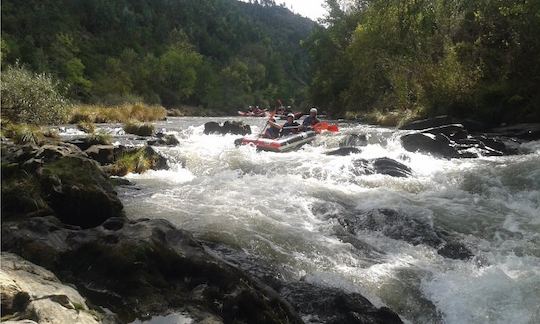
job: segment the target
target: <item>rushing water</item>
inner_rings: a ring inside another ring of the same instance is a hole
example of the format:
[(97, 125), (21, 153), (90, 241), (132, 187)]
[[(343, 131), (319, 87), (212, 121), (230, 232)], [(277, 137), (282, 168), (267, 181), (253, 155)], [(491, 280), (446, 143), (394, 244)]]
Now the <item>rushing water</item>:
[[(405, 151), (400, 144), (401, 131), (356, 124), (342, 124), (340, 134), (326, 134), (296, 152), (284, 153), (257, 152), (253, 147), (235, 147), (232, 141), (239, 136), (203, 135), (203, 125), (209, 118), (172, 118), (156, 125), (177, 136), (181, 144), (175, 147), (159, 149), (169, 160), (172, 169), (128, 176), (136, 185), (135, 189), (124, 188), (119, 191), (129, 217), (164, 218), (204, 240), (218, 242), (239, 249), (259, 260), (273, 264), (288, 278), (299, 279), (361, 293), (378, 306), (387, 305), (407, 321), (414, 323), (540, 323), (540, 141), (523, 144), (531, 153), (517, 156), (445, 160)], [(377, 253), (365, 253), (339, 239), (336, 220), (318, 211), (320, 206), (335, 206), (362, 211), (380, 208), (390, 208), (427, 222), (456, 235), (473, 251), (475, 257), (468, 261), (454, 260), (439, 256), (434, 248), (424, 245), (415, 245), (386, 237), (379, 232), (367, 230), (357, 234), (359, 239), (376, 248)], [(411, 167), (414, 174), (409, 178), (395, 178), (384, 175), (357, 176), (351, 171), (353, 159), (391, 157)], [(337, 147), (347, 134), (366, 134), (368, 142), (361, 153), (343, 157), (323, 155), (326, 151)], [(264, 125), (265, 119), (244, 119), (256, 133)]]

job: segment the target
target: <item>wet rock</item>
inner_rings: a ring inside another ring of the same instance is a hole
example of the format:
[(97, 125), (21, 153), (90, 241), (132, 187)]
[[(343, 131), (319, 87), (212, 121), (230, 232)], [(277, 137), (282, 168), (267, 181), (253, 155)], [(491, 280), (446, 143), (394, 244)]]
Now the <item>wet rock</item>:
[(401, 137), (401, 143), (406, 150), (412, 152), (417, 152), (428, 153), (436, 156), (450, 159), (459, 157), (459, 155), (449, 138), (445, 135), (441, 134), (436, 135), (428, 133), (415, 133), (413, 134), (408, 134)]
[(98, 227), (82, 230), (66, 226), (53, 217), (39, 217), (17, 222), (3, 222), (2, 227), (2, 249), (20, 254), (27, 259), (57, 273), (63, 281), (75, 284), (93, 304), (102, 305), (117, 314), (122, 322), (129, 322), (138, 317), (163, 314), (175, 310), (188, 310), (189, 314), (199, 313), (210, 314), (226, 323), (302, 323), (301, 319), (279, 295), (269, 287), (249, 277), (242, 271), (211, 255), (187, 232), (177, 229), (167, 221), (142, 219), (134, 222), (123, 218), (111, 218)]
[(85, 151), (89, 158), (94, 160), (103, 165), (110, 164), (115, 161), (114, 156), (115, 147), (112, 145), (93, 145)]
[(379, 232), (385, 236), (397, 240), (401, 240), (409, 243), (415, 245), (423, 244), (435, 248), (440, 255), (448, 258), (466, 260), (474, 256), (470, 250), (454, 236), (447, 232), (435, 227), (426, 220), (416, 218), (410, 215), (391, 209), (376, 209), (364, 212), (349, 212), (333, 214), (331, 217), (336, 218), (339, 223), (350, 234), (356, 236), (361, 231), (372, 231)]
[(371, 161), (372, 166), (376, 173), (388, 175), (395, 177), (408, 177), (412, 175), (412, 171), (409, 167), (404, 164), (389, 158), (384, 157), (382, 158), (378, 158)]
[(453, 259), (466, 260), (470, 259), (474, 256), (470, 250), (461, 242), (447, 242), (444, 246), (438, 249), (437, 253), (442, 256)]
[(389, 175), (395, 177), (408, 177), (412, 175), (412, 171), (409, 167), (404, 164), (392, 159), (386, 157), (369, 160), (363, 159), (357, 159), (352, 162), (352, 173), (358, 176), (363, 175), (378, 174), (382, 174)]
[(204, 124), (204, 134), (208, 135), (209, 134), (220, 134), (224, 135), (227, 134), (244, 135), (251, 134), (251, 130), (250, 126), (238, 121), (226, 121), (221, 125), (215, 122), (208, 122)]
[(366, 146), (368, 142), (367, 137), (365, 134), (349, 134), (345, 136), (345, 138), (340, 142), (339, 146), (341, 147), (345, 147)]
[(490, 136), (495, 136), (513, 138), (532, 141), (533, 140), (540, 140), (540, 123), (524, 123), (520, 124), (494, 128), (487, 131)]
[(484, 131), (489, 127), (484, 123), (469, 119), (461, 119), (444, 115), (435, 117), (421, 120), (414, 121), (406, 124), (400, 127), (400, 129), (405, 130), (422, 130), (430, 128), (438, 127), (451, 124), (460, 124), (464, 126), (464, 128), (470, 131)]
[(355, 147), (341, 147), (337, 149), (326, 153), (325, 154), (327, 155), (344, 156), (361, 153), (361, 150)]
[(77, 146), (67, 143), (61, 142), (55, 145), (44, 145), (38, 148), (33, 154), (35, 158), (43, 160), (44, 162), (55, 161), (63, 157), (71, 155), (86, 156)]
[(179, 144), (180, 143), (176, 137), (174, 135), (170, 134), (161, 134), (164, 136), (158, 136), (158, 138), (156, 139), (149, 140), (147, 141), (147, 145), (156, 146), (175, 146)]
[(316, 286), (305, 282), (296, 282), (285, 286), (280, 292), (302, 315), (314, 319), (309, 323), (326, 323), (343, 324), (376, 323), (385, 324), (402, 323), (400, 317), (394, 312), (386, 307), (377, 308), (364, 297), (359, 294), (353, 293), (346, 293), (340, 290), (333, 288)]
[(102, 318), (95, 311), (91, 312), (84, 298), (74, 289), (62, 283), (53, 273), (22, 258), (12, 253), (2, 253), (1, 258), (0, 282), (2, 305), (2, 317), (10, 316), (11, 321), (34, 320), (40, 323), (100, 323)]

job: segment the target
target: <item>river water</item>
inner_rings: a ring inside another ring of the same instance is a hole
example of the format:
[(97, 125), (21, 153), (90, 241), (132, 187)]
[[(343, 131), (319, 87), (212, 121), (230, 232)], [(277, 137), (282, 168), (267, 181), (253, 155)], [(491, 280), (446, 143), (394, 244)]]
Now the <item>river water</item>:
[[(129, 217), (165, 218), (180, 227), (192, 231), (197, 238), (230, 246), (257, 260), (274, 266), (283, 278), (306, 281), (362, 294), (377, 306), (386, 305), (398, 313), (403, 320), (414, 323), (540, 323), (540, 142), (523, 143), (521, 148), (531, 153), (513, 156), (446, 160), (403, 150), (399, 140), (404, 131), (358, 124), (340, 124), (340, 134), (324, 134), (298, 151), (287, 153), (256, 152), (252, 147), (235, 147), (233, 142), (238, 136), (203, 135), (203, 124), (209, 120), (225, 121), (219, 118), (173, 118), (157, 123), (157, 127), (175, 135), (182, 142), (177, 146), (158, 150), (169, 159), (171, 170), (126, 176), (137, 185), (118, 189)], [(453, 234), (470, 249), (476, 257), (467, 261), (444, 258), (432, 247), (422, 244), (415, 246), (402, 240), (389, 238), (380, 231), (363, 230), (355, 233), (358, 239), (376, 249), (369, 253), (340, 240), (338, 220), (327, 215), (344, 211), (358, 213), (381, 208), (392, 209)], [(352, 170), (353, 159), (389, 157), (408, 165), (414, 171), (411, 178), (395, 178), (385, 175), (356, 175)], [(337, 147), (348, 134), (366, 134), (367, 145), (359, 147), (363, 152), (347, 156), (328, 156), (323, 153)], [(264, 126), (265, 119), (240, 119), (250, 124), (256, 133)]]

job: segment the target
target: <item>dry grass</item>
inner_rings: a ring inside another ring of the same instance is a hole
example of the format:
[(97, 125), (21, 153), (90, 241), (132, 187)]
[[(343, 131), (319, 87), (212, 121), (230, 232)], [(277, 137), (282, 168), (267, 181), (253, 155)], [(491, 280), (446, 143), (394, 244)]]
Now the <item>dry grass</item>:
[(167, 110), (160, 106), (148, 106), (139, 102), (138, 104), (126, 104), (119, 106), (111, 106), (111, 107), (92, 105), (80, 105), (73, 108), (70, 117), (70, 123), (75, 124), (83, 122), (84, 123), (125, 123), (131, 121), (147, 122), (166, 119), (167, 114)]

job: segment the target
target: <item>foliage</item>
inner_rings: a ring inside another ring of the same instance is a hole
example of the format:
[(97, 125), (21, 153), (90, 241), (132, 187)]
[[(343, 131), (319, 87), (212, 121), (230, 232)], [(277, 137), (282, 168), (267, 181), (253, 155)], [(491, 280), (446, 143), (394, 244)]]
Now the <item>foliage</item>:
[(95, 127), (94, 123), (83, 121), (81, 121), (77, 123), (77, 128), (82, 131), (86, 133), (94, 133), (95, 131)]
[(315, 24), (310, 20), (293, 14), (287, 9), (273, 1), (250, 3), (228, 0), (170, 1), (166, 0), (72, 1), (51, 0), (41, 1), (26, 1), (4, 0), (2, 4), (2, 63), (14, 64), (18, 59), (34, 71), (51, 73), (65, 83), (69, 97), (77, 101), (108, 106), (142, 102), (176, 108), (183, 104), (231, 113), (242, 106), (275, 104), (279, 97), (287, 104), (306, 104), (306, 87), (309, 74), (309, 62), (307, 53), (300, 45), (300, 41), (308, 36)]
[(33, 125), (23, 124), (18, 124), (8, 123), (2, 127), (2, 135), (13, 140), (14, 143), (19, 144), (29, 144), (38, 145), (43, 142), (46, 137), (41, 128)]
[(72, 109), (72, 113), (69, 122), (73, 124), (84, 123), (124, 123), (130, 121), (135, 121), (146, 122), (159, 120), (163, 120), (167, 115), (167, 110), (160, 106), (150, 106), (140, 103), (136, 103), (134, 104), (125, 104), (118, 106), (81, 105), (76, 106)]
[(1, 105), (3, 117), (14, 122), (21, 123), (26, 123), (38, 125), (47, 124), (56, 124), (65, 122), (70, 107), (68, 102), (60, 93), (57, 82), (51, 77), (45, 74), (34, 74), (18, 64), (7, 68), (1, 75)]
[(315, 63), (311, 88), (312, 97), (317, 104), (329, 107), (332, 113), (344, 115), (347, 110), (362, 112), (374, 111), (379, 114), (402, 115), (405, 110), (424, 116), (446, 114), (462, 117), (471, 117), (494, 123), (505, 121), (525, 121), (540, 117), (536, 112), (540, 103), (540, 57), (538, 53), (540, 49), (540, 2), (519, 0), (501, 1), (482, 0), (478, 1), (409, 0), (403, 1), (393, 0), (353, 1), (353, 5), (346, 10), (335, 0), (327, 0), (330, 11), (326, 20), (327, 28), (318, 28), (306, 43)]
[(119, 176), (124, 176), (129, 173), (143, 173), (155, 167), (157, 163), (157, 156), (149, 151), (146, 146), (138, 149), (129, 150), (125, 152), (116, 160), (114, 164), (108, 167), (107, 171), (110, 175)]
[(93, 145), (111, 145), (112, 143), (112, 137), (110, 134), (98, 132), (94, 132), (88, 136), (86, 140), (87, 141)]
[(151, 136), (154, 132), (154, 125), (150, 124), (141, 124), (129, 122), (125, 124), (123, 128), (126, 133), (141, 136)]

